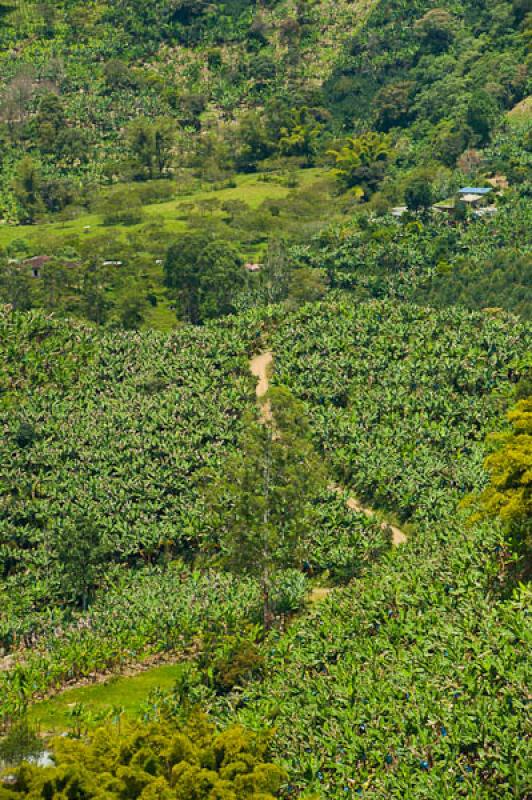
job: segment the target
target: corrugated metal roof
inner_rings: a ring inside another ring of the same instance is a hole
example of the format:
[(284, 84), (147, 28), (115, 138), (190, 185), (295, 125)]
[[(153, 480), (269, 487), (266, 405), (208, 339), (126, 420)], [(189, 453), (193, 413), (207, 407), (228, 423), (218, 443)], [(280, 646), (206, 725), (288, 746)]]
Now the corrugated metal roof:
[(484, 195), (492, 192), (492, 188), (465, 187), (460, 189), (459, 190), (459, 194), (463, 194)]

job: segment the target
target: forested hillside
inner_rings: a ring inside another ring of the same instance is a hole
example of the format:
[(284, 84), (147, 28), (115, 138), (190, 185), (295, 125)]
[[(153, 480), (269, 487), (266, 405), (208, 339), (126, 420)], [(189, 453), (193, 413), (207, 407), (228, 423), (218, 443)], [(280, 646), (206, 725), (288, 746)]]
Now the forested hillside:
[(530, 639), (532, 280), (530, 42), (532, 11), (529, 0), (337, 0), (153, 0), (0, 1), (0, 799), (83, 800), (284, 800), (353, 797), (431, 800), (529, 798), (531, 780), (527, 717)]

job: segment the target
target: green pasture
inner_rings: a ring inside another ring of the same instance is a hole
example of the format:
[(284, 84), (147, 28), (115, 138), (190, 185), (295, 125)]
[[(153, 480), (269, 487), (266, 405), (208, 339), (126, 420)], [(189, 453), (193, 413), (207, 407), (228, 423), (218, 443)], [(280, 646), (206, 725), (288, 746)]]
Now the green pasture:
[(158, 688), (165, 690), (171, 689), (178, 675), (179, 664), (170, 664), (151, 668), (134, 676), (111, 676), (106, 682), (69, 689), (49, 699), (32, 705), (29, 711), (29, 720), (38, 727), (42, 733), (56, 733), (68, 730), (73, 725), (72, 710), (82, 705), (88, 724), (97, 723), (114, 709), (120, 708), (126, 715), (133, 717), (139, 714), (151, 691)]
[(151, 221), (161, 222), (167, 232), (180, 233), (186, 229), (186, 205), (196, 205), (202, 201), (215, 200), (222, 202), (238, 200), (245, 203), (252, 209), (256, 209), (266, 200), (285, 199), (292, 191), (307, 187), (327, 175), (327, 171), (319, 168), (301, 170), (297, 172), (297, 186), (292, 188), (273, 180), (269, 181), (260, 180), (258, 175), (237, 175), (234, 179), (237, 186), (215, 190), (203, 189), (186, 194), (180, 193), (168, 201), (143, 206), (144, 218), (140, 223), (132, 225), (104, 225), (102, 215), (94, 213), (82, 214), (74, 219), (31, 225), (0, 225), (0, 248), (7, 246), (16, 239), (25, 239), (32, 247), (33, 254), (40, 253), (43, 245), (49, 242), (81, 236), (89, 238), (99, 236), (105, 233), (117, 239), (123, 239), (129, 232), (134, 232)]

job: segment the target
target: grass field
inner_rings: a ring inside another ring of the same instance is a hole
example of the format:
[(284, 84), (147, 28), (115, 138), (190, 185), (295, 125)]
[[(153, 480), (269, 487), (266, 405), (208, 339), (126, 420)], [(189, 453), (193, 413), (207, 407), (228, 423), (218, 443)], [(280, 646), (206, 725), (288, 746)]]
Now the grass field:
[[(142, 206), (142, 219), (136, 224), (106, 225), (102, 214), (86, 213), (72, 219), (24, 226), (0, 224), (0, 251), (16, 241), (12, 251), (15, 256), (60, 255), (74, 259), (79, 252), (82, 259), (120, 260), (124, 263), (110, 268), (116, 272), (106, 277), (106, 298), (112, 308), (128, 280), (145, 296), (151, 295), (154, 304), (145, 306), (141, 328), (169, 332), (179, 324), (169, 296), (164, 286), (162, 261), (168, 246), (189, 229), (201, 230), (219, 223), (227, 238), (234, 238), (243, 257), (251, 261), (260, 261), (272, 233), (290, 236), (296, 230), (299, 235), (306, 225), (319, 226), (331, 209), (329, 201), (334, 185), (332, 172), (322, 168), (305, 169), (289, 174), (237, 175), (231, 181), (234, 185), (218, 189), (197, 184), (162, 181), (118, 187), (122, 203), (126, 203), (129, 190), (141, 197), (157, 197), (157, 192), (174, 190), (174, 196), (163, 202), (148, 202)], [(287, 201), (275, 218), (267, 211), (254, 213), (266, 200)], [(229, 222), (229, 212), (220, 206), (227, 201), (236, 201), (240, 204), (241, 222)], [(102, 190), (101, 201), (117, 187)], [(94, 205), (101, 206), (97, 198)]]
[[(105, 226), (101, 214), (83, 214), (72, 220), (31, 225), (0, 225), (0, 248), (5, 248), (16, 239), (24, 239), (29, 243), (32, 255), (41, 254), (43, 245), (51, 241), (58, 241), (72, 237), (82, 236), (89, 239), (103, 234), (111, 235), (116, 239), (123, 239), (126, 234), (137, 230), (150, 221), (162, 222), (166, 231), (172, 233), (182, 233), (186, 228), (186, 219), (180, 206), (199, 203), (208, 200), (217, 200), (222, 203), (231, 200), (237, 200), (245, 203), (252, 209), (256, 209), (266, 200), (285, 199), (293, 189), (279, 183), (260, 180), (258, 175), (240, 175), (235, 177), (236, 187), (213, 190), (202, 190), (186, 194), (181, 194), (167, 202), (155, 203), (143, 207), (144, 219), (137, 225), (123, 225)], [(328, 171), (318, 168), (297, 171), (297, 189), (303, 188), (327, 176)]]
[(43, 734), (64, 732), (72, 727), (72, 710), (82, 705), (87, 713), (88, 725), (96, 724), (114, 709), (120, 708), (127, 716), (134, 717), (140, 713), (151, 691), (158, 688), (170, 690), (178, 675), (179, 665), (173, 664), (155, 667), (133, 676), (112, 676), (106, 682), (68, 690), (48, 700), (39, 702), (30, 707), (29, 719)]

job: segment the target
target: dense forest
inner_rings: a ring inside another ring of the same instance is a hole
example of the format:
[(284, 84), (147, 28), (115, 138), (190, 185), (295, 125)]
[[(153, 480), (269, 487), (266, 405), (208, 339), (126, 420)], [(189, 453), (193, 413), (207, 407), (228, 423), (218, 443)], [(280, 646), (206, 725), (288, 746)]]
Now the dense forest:
[(528, 798), (531, 782), (527, 718), (530, 636), (532, 393), (532, 106), (530, 98), (531, 0), (266, 0), (89, 0), (2, 0), (0, 15), (0, 800), (31, 798), (82, 800), (262, 800), (306, 798)]

